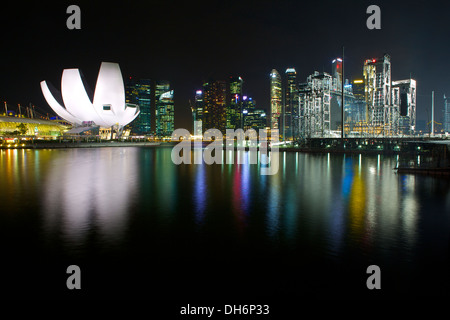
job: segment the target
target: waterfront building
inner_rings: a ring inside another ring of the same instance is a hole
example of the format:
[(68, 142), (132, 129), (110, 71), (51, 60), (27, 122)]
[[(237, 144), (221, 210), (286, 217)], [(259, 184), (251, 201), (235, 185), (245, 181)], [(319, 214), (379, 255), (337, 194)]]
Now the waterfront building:
[[(281, 120), (282, 110), (282, 82), (281, 77), (277, 70), (274, 68), (270, 74), (271, 83), (270, 83), (271, 115), (271, 120), (270, 129), (279, 129), (282, 136), (282, 131), (280, 130), (282, 126)], [(284, 137), (281, 138), (284, 139)]]
[(229, 82), (229, 87), (228, 102), (226, 110), (226, 125), (227, 129), (233, 129), (242, 128), (243, 125), (242, 120), (242, 93), (243, 81), (241, 77), (230, 77)]
[(155, 84), (154, 94), (155, 112), (155, 123), (156, 135), (159, 137), (170, 137), (174, 129), (174, 90), (170, 90), (170, 83), (167, 81), (156, 81)]
[(210, 129), (217, 129), (221, 131), (221, 132), (225, 132), (226, 126), (226, 82), (218, 80), (211, 80), (204, 83), (203, 88), (203, 113), (202, 117), (203, 123), (203, 131)]
[(397, 122), (396, 119), (396, 114), (397, 110), (392, 107), (391, 100), (391, 63), (389, 54), (384, 54), (383, 57), (374, 59), (367, 59), (364, 63), (363, 71), (365, 86), (365, 91), (367, 106), (367, 111), (368, 125), (371, 126), (373, 131), (380, 131), (385, 135), (393, 134), (396, 130), (395, 126)]
[(286, 85), (285, 100), (283, 118), (283, 135), (286, 140), (292, 140), (294, 136), (298, 136), (298, 129), (297, 122), (293, 119), (298, 119), (298, 93), (297, 74), (295, 68), (287, 68), (286, 73)]
[(87, 87), (79, 69), (64, 69), (61, 81), (61, 93), (56, 88), (46, 81), (40, 81), (41, 89), (47, 102), (58, 116), (76, 126), (83, 126), (87, 125), (104, 127), (109, 128), (114, 128), (120, 137), (124, 127), (135, 119), (140, 113), (138, 105), (126, 103), (124, 85), (122, 75), (118, 63), (102, 62), (100, 68), (95, 89), (95, 95)]
[(393, 110), (398, 110), (398, 134), (404, 134), (409, 135), (414, 133), (416, 129), (416, 80), (412, 79), (408, 79), (404, 80), (392, 81), (392, 100)]
[(141, 79), (139, 80), (131, 77), (127, 80), (125, 92), (126, 90), (125, 99), (126, 103), (138, 105), (141, 111), (139, 115), (130, 125), (132, 133), (142, 135), (150, 134), (152, 126), (151, 125), (152, 115), (151, 108), (152, 82), (148, 79)]
[(193, 104), (191, 104), (192, 118), (192, 132), (194, 132), (195, 128), (195, 122), (198, 121), (202, 121), (203, 117), (203, 91), (201, 90), (196, 90)]
[(357, 79), (352, 81), (352, 92), (354, 99), (354, 106), (352, 114), (352, 117), (353, 121), (361, 123), (362, 122), (366, 122), (367, 120), (366, 116), (367, 118), (366, 110), (367, 106), (365, 98), (365, 84), (363, 79)]
[(255, 100), (251, 97), (243, 96), (242, 106), (243, 112), (243, 126), (244, 130), (253, 129), (259, 132), (259, 129), (267, 129), (267, 115), (265, 110), (257, 108)]
[(450, 133), (450, 98), (446, 97), (446, 95), (444, 95), (444, 100), (443, 119), (443, 128), (444, 132), (449, 133)]
[[(348, 79), (344, 79), (344, 86), (342, 86), (343, 74), (343, 62), (341, 58), (337, 58), (332, 61), (331, 75), (332, 77), (330, 110), (330, 131), (340, 132), (342, 124), (342, 112), (344, 112), (344, 130), (345, 134), (351, 134), (354, 127), (360, 117), (360, 113), (359, 111), (360, 105), (353, 94), (353, 85)], [(344, 106), (342, 109), (342, 87), (344, 90)], [(365, 95), (363, 94), (361, 99), (365, 99)], [(364, 94), (364, 87), (363, 92)]]
[(333, 78), (333, 87), (336, 91), (337, 89), (342, 87), (342, 60), (341, 58), (337, 58), (332, 61), (332, 69), (331, 74)]
[(0, 116), (0, 136), (9, 137), (16, 137), (25, 136), (41, 138), (54, 138), (62, 135), (71, 128), (69, 125), (62, 123), (58, 120), (48, 120), (36, 118), (27, 118), (15, 116)]
[(327, 73), (320, 73), (316, 71), (315, 73), (307, 77), (307, 82), (299, 85), (299, 138), (312, 137), (322, 137), (328, 135), (331, 129), (331, 116), (330, 111), (331, 97), (331, 93), (333, 81), (331, 75)]

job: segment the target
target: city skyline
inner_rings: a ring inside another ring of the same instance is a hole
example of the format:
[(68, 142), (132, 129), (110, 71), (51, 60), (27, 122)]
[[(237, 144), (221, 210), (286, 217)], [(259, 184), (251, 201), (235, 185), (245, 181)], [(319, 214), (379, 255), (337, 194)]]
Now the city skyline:
[(138, 1), (114, 2), (81, 0), (74, 2), (5, 3), (2, 7), (0, 78), (0, 220), (5, 299), (72, 300), (148, 300), (152, 317), (164, 319), (190, 315), (194, 318), (266, 315), (277, 320), (310, 314), (300, 309), (298, 302), (336, 300), (379, 302), (385, 300), (437, 301), (448, 298), (450, 259), (450, 54), (448, 13), (450, 2), (348, 0), (344, 1), (249, 0)]
[[(367, 30), (366, 23), (368, 2), (348, 2), (340, 5), (330, 1), (302, 4), (288, 1), (276, 3), (263, 2), (256, 4), (231, 2), (224, 4), (211, 2), (211, 7), (204, 2), (176, 5), (170, 2), (163, 4), (124, 4), (117, 6), (80, 3), (82, 19), (81, 30), (68, 30), (65, 25), (67, 17), (65, 3), (49, 6), (31, 5), (25, 10), (8, 10), (2, 34), (7, 45), (1, 65), (3, 73), (0, 85), (0, 99), (13, 105), (32, 103), (41, 109), (49, 110), (40, 92), (39, 83), (43, 78), (58, 84), (60, 70), (76, 66), (85, 71), (88, 82), (95, 80), (95, 71), (101, 61), (114, 61), (120, 64), (125, 78), (130, 76), (141, 79), (169, 79), (175, 93), (176, 114), (175, 127), (190, 127), (191, 113), (189, 102), (195, 92), (208, 78), (225, 79), (233, 75), (240, 75), (245, 81), (247, 94), (257, 100), (260, 108), (270, 111), (270, 85), (267, 80), (273, 68), (282, 73), (289, 67), (295, 68), (300, 83), (315, 71), (332, 73), (332, 60), (339, 56), (343, 45), (346, 49), (346, 77), (351, 81), (361, 78), (363, 60), (389, 53), (393, 60), (392, 79), (415, 78), (418, 83), (417, 120), (430, 120), (431, 91), (435, 91), (436, 118), (441, 119), (444, 102), (443, 95), (450, 93), (450, 64), (446, 56), (447, 46), (442, 40), (448, 28), (443, 22), (446, 3), (422, 8), (419, 4), (378, 2), (382, 13), (381, 30)], [(148, 31), (149, 41), (135, 50), (137, 36), (134, 31), (140, 29)], [(310, 29), (314, 19), (310, 12), (319, 12), (328, 23)], [(118, 23), (123, 19), (136, 22), (133, 27)], [(157, 13), (170, 11), (170, 17), (163, 17)], [(416, 24), (426, 18), (426, 23)], [(282, 49), (287, 43), (289, 50)]]

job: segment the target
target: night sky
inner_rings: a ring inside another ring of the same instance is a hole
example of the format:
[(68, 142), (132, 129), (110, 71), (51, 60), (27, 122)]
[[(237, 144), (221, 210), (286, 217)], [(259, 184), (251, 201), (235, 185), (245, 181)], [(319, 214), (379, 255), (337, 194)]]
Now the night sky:
[[(295, 67), (302, 83), (314, 70), (331, 72), (331, 60), (341, 55), (342, 46), (345, 45), (346, 79), (362, 78), (363, 61), (387, 53), (391, 55), (393, 80), (408, 79), (410, 75), (418, 81), (418, 119), (426, 120), (431, 114), (431, 90), (435, 91), (436, 116), (440, 119), (444, 93), (450, 95), (450, 3), (426, 1), (325, 1), (184, 1), (152, 0), (144, 2), (124, 1), (120, 4), (113, 2), (38, 2), (28, 5), (18, 1), (1, 4), (1, 26), (0, 99), (12, 105), (33, 103), (41, 110), (50, 111), (38, 85), (41, 80), (48, 80), (59, 88), (63, 68), (77, 67), (81, 69), (91, 86), (94, 87), (101, 61), (119, 62), (124, 77), (130, 77), (169, 80), (175, 91), (175, 127), (191, 128), (191, 115), (188, 101), (208, 78), (227, 80), (229, 76), (241, 76), (244, 80), (244, 93), (253, 97), (260, 108), (269, 109), (269, 73), (274, 67), (283, 74), (287, 67)], [(381, 30), (368, 30), (366, 9), (371, 3), (381, 7)], [(68, 30), (66, 9), (72, 3), (81, 7), (81, 30)]]

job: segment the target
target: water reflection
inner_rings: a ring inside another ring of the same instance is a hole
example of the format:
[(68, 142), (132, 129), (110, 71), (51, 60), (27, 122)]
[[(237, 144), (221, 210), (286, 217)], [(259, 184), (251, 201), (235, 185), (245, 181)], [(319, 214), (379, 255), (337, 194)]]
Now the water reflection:
[(205, 212), (207, 204), (208, 192), (206, 181), (206, 164), (200, 164), (195, 166), (194, 194), (193, 195), (195, 215), (195, 221), (196, 225), (203, 225), (205, 216)]
[[(351, 187), (349, 202), (349, 220), (351, 228), (351, 232), (355, 234), (363, 233), (364, 229), (364, 221), (365, 213), (366, 199), (365, 184), (362, 177), (358, 170), (354, 175)], [(370, 228), (370, 225), (367, 227)]]
[(119, 238), (126, 225), (130, 202), (135, 197), (138, 190), (137, 185), (138, 177), (137, 154), (140, 150), (130, 148), (124, 149), (114, 148), (89, 150), (83, 149), (66, 150), (57, 154), (49, 162), (50, 169), (44, 179), (41, 195), (45, 222), (45, 227), (49, 233), (61, 233), (63, 238), (73, 244), (81, 244), (90, 231), (97, 230), (103, 241), (111, 241)]
[[(387, 260), (394, 259), (417, 260), (418, 247), (423, 245), (423, 220), (446, 221), (450, 206), (450, 186), (437, 178), (396, 175), (393, 171), (396, 163), (395, 157), (325, 154), (280, 153), (280, 171), (274, 175), (260, 175), (260, 165), (248, 164), (248, 153), (244, 153), (245, 164), (208, 165), (204, 164), (175, 166), (171, 161), (169, 148), (106, 148), (101, 149), (45, 150), (0, 150), (0, 198), (2, 205), (2, 218), (18, 214), (27, 215), (31, 206), (38, 214), (46, 237), (77, 245), (88, 243), (93, 239), (106, 248), (139, 235), (133, 244), (139, 246), (140, 236), (161, 233), (170, 238), (175, 235), (184, 242), (197, 243), (210, 240), (197, 239), (192, 235), (201, 234), (228, 236), (233, 240), (250, 239), (252, 243), (270, 243), (291, 248), (308, 247), (318, 256), (339, 259), (351, 252)], [(439, 215), (429, 216), (430, 207)], [(153, 245), (150, 241), (144, 245)]]
[(283, 210), (281, 197), (283, 193), (281, 189), (281, 178), (280, 174), (276, 174), (268, 177), (269, 183), (269, 188), (268, 201), (264, 203), (266, 203), (267, 213), (267, 221), (266, 219), (267, 227), (268, 236), (275, 240), (279, 230), (280, 220), (280, 216)]

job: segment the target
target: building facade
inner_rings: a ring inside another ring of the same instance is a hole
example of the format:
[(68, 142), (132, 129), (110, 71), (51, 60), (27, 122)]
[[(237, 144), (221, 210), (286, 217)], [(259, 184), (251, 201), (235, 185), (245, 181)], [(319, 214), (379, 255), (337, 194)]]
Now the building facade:
[(139, 105), (140, 113), (134, 121), (129, 125), (132, 133), (143, 135), (151, 133), (152, 125), (151, 127), (152, 115), (151, 108), (152, 84), (151, 80), (147, 79), (136, 80), (136, 79), (130, 77), (127, 81), (125, 88), (125, 102), (127, 103)]
[(192, 120), (192, 132), (196, 131), (195, 130), (195, 122), (198, 121), (202, 121), (203, 117), (203, 91), (201, 90), (196, 90), (193, 105), (191, 102)]
[(174, 90), (171, 90), (169, 81), (156, 81), (155, 84), (154, 91), (155, 95), (154, 99), (155, 105), (155, 123), (156, 135), (160, 137), (170, 137), (174, 129)]
[(333, 78), (334, 84), (333, 82), (333, 87), (336, 88), (341, 88), (342, 86), (342, 60), (341, 58), (337, 58), (332, 61), (332, 70), (331, 74)]
[(242, 95), (243, 81), (241, 77), (230, 77), (229, 82), (229, 86), (228, 101), (226, 113), (227, 117), (227, 122), (226, 127), (229, 129), (235, 129), (243, 127), (242, 110)]
[(416, 129), (416, 80), (412, 79), (405, 79), (407, 80), (392, 81), (392, 103), (393, 107), (392, 109), (398, 112), (397, 118), (398, 120), (398, 133), (404, 135), (410, 135), (415, 133)]
[(331, 117), (330, 110), (332, 87), (333, 82), (331, 74), (323, 73), (316, 72), (308, 77), (306, 83), (300, 84), (299, 87), (299, 138), (322, 137), (330, 133), (331, 125)]
[(363, 70), (365, 86), (365, 96), (367, 104), (367, 109), (368, 123), (374, 133), (378, 132), (387, 135), (391, 134), (396, 131), (393, 125), (397, 123), (395, 118), (396, 110), (393, 110), (391, 102), (391, 63), (389, 54), (385, 54), (381, 58), (365, 60)]
[(259, 132), (258, 129), (267, 129), (267, 116), (266, 112), (262, 109), (257, 109), (255, 101), (251, 97), (243, 96), (242, 108), (243, 108), (243, 130), (253, 129)]
[[(382, 58), (365, 60), (363, 70), (364, 77), (351, 82), (347, 79), (342, 79), (342, 60), (338, 58), (332, 61), (332, 74), (316, 72), (308, 77), (306, 82), (299, 84), (298, 89), (299, 102), (298, 113), (298, 120), (293, 117), (293, 125), (299, 124), (299, 133), (294, 135), (294, 139), (301, 139), (311, 137), (339, 137), (343, 126), (345, 136), (392, 136), (416, 134), (417, 129), (416, 110), (417, 80), (411, 79), (391, 81), (391, 63), (390, 56), (386, 54)], [(342, 96), (344, 96), (344, 104), (342, 107)]]
[(450, 133), (450, 98), (449, 98), (444, 95), (444, 99), (443, 118), (443, 128), (444, 132), (449, 133)]
[(286, 71), (286, 83), (285, 100), (283, 118), (283, 128), (282, 133), (285, 140), (292, 140), (294, 136), (298, 135), (298, 127), (293, 119), (298, 119), (298, 91), (297, 74), (295, 68), (288, 68)]
[(270, 106), (271, 110), (271, 120), (270, 129), (276, 129), (280, 130), (280, 136), (282, 133), (280, 129), (282, 125), (281, 120), (283, 100), (282, 91), (282, 82), (281, 77), (277, 70), (274, 68), (270, 74), (271, 83), (270, 86), (270, 96), (271, 102)]
[(226, 114), (226, 81), (212, 80), (207, 82), (203, 86), (203, 113), (202, 117), (203, 123), (203, 131), (210, 129), (217, 129), (221, 131), (221, 132), (225, 132), (227, 119)]

